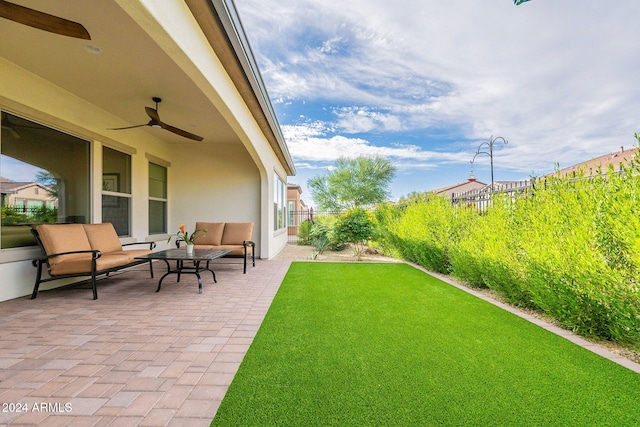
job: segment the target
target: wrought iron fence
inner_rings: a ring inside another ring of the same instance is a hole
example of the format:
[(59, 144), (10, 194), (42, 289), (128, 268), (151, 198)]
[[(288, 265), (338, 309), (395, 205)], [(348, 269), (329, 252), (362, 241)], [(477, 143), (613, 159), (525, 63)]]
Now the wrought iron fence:
[(472, 190), (465, 192), (455, 193), (451, 194), (451, 202), (455, 205), (473, 207), (480, 212), (485, 211), (491, 204), (491, 199), (494, 194), (502, 194), (513, 195), (527, 192), (535, 187), (535, 181), (531, 180), (503, 183), (496, 183), (492, 186), (488, 185), (479, 189)]
[[(517, 181), (504, 183), (497, 182), (493, 186), (489, 185), (482, 188), (464, 192), (451, 194), (451, 201), (453, 205), (473, 207), (480, 212), (484, 212), (487, 208), (491, 206), (491, 199), (494, 194), (505, 194), (513, 197), (517, 194), (522, 194), (533, 195), (536, 189), (545, 188), (549, 185), (554, 185), (558, 182), (562, 182), (562, 178), (558, 179), (553, 178), (549, 179), (545, 178), (521, 181)], [(575, 182), (585, 180), (591, 180), (597, 178), (605, 178), (609, 175), (601, 173), (586, 175), (577, 175), (575, 172), (572, 177), (568, 178), (568, 182)], [(624, 175), (626, 171), (622, 169), (618, 171), (614, 171), (612, 176), (617, 177)]]
[(297, 244), (299, 240), (299, 237), (301, 230), (303, 234), (308, 226), (304, 223), (314, 224), (319, 218), (326, 217), (336, 217), (345, 212), (343, 211), (316, 211), (312, 208), (305, 210), (293, 211), (289, 211), (288, 216), (288, 244)]
[(56, 207), (38, 206), (28, 206), (20, 205), (12, 206), (2, 205), (2, 224), (6, 225), (27, 222), (57, 222), (57, 214), (58, 212)]

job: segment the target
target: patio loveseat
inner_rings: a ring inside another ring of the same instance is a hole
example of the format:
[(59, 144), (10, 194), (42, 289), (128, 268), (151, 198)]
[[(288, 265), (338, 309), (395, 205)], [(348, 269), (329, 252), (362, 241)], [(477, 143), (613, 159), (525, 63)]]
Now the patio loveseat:
[[(195, 230), (205, 230), (207, 231), (198, 233), (194, 243), (194, 249), (225, 250), (232, 250), (226, 257), (239, 257), (243, 258), (244, 267), (243, 271), (246, 275), (248, 257), (251, 256), (252, 264), (255, 268), (255, 244), (252, 240), (253, 227), (253, 223), (249, 222), (196, 222), (196, 226)], [(176, 240), (176, 246), (180, 248), (181, 240)]]
[[(96, 277), (103, 274), (108, 275), (112, 272), (149, 262), (151, 277), (153, 277), (153, 268), (150, 260), (138, 260), (134, 257), (149, 254), (156, 246), (154, 242), (147, 242), (122, 244), (111, 222), (100, 224), (41, 224), (32, 229), (33, 234), (42, 250), (44, 257), (33, 260), (32, 264), (37, 268), (37, 276), (31, 299), (35, 299), (41, 283), (64, 278), (90, 276), (93, 293), (93, 300), (97, 299)], [(147, 245), (149, 249), (142, 249), (124, 250), (123, 246), (132, 246), (135, 245)], [(50, 278), (42, 278), (43, 266), (47, 268)]]

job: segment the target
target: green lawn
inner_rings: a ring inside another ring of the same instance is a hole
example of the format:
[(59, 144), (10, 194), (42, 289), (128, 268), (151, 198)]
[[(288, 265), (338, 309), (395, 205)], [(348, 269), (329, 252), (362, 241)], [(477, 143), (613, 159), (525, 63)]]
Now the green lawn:
[(509, 313), (404, 264), (293, 263), (212, 424), (216, 426), (383, 426), (467, 425), (488, 426), (562, 426), (640, 426), (640, 376)]

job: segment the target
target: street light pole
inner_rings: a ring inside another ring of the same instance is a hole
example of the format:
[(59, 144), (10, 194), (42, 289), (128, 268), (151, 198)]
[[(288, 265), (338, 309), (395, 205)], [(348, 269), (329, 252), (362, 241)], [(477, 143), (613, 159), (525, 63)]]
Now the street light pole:
[[(493, 149), (494, 143), (498, 140), (502, 140), (505, 145), (509, 143), (504, 137), (498, 137), (494, 138), (491, 136), (489, 140), (480, 144), (472, 160), (471, 159), (471, 164), (473, 164), (476, 158), (480, 154), (484, 154), (490, 157), (491, 184), (491, 192), (493, 192), (494, 186), (494, 179), (493, 156)], [(485, 145), (487, 151), (481, 151)]]

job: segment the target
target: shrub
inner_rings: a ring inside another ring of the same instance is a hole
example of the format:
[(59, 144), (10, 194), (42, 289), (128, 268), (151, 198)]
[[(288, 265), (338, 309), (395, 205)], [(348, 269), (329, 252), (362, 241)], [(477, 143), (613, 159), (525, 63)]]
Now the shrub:
[(299, 225), (297, 237), (298, 237), (297, 244), (300, 245), (311, 245), (311, 230), (313, 226), (313, 222), (309, 220), (305, 220)]
[(353, 208), (338, 217), (334, 230), (337, 240), (350, 243), (352, 244), (355, 256), (360, 260), (368, 241), (376, 235), (376, 223), (374, 215), (366, 210), (361, 208)]
[(322, 220), (318, 220), (312, 227), (310, 233), (309, 232), (311, 242), (316, 252), (314, 258), (321, 254), (329, 247), (330, 237), (332, 233), (332, 228), (326, 221)]
[(3, 206), (1, 211), (2, 225), (13, 225), (21, 223), (25, 223), (28, 222), (28, 215), (19, 212), (15, 208), (8, 206)]
[(403, 258), (422, 265), (431, 270), (443, 273), (449, 273), (451, 268), (450, 259), (452, 249), (455, 245), (468, 230), (468, 223), (474, 214), (472, 210), (463, 208), (459, 209), (454, 208), (448, 199), (440, 196), (433, 195), (413, 196), (404, 204), (396, 206), (381, 206), (377, 211), (377, 217), (381, 225), (380, 229), (381, 247), (385, 253), (399, 255)]
[(45, 206), (41, 206), (31, 210), (28, 214), (24, 213), (20, 210), (10, 206), (3, 206), (1, 210), (2, 225), (13, 225), (25, 223), (55, 223), (58, 219), (58, 213), (57, 208), (52, 208)]
[(418, 263), (433, 271), (450, 274), (474, 286), (491, 288), (514, 304), (542, 310), (566, 327), (584, 335), (614, 340), (640, 347), (640, 218), (640, 166), (631, 162), (621, 174), (612, 170), (593, 177), (579, 176), (575, 179), (551, 178), (545, 184), (538, 182), (532, 193), (515, 195), (494, 195), (491, 206), (480, 215), (473, 209), (452, 206), (448, 199), (433, 196), (415, 195), (398, 205), (381, 205), (376, 214), (380, 227), (379, 245), (384, 252)]

